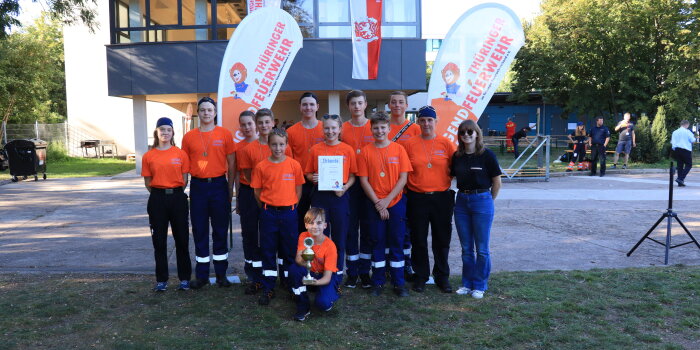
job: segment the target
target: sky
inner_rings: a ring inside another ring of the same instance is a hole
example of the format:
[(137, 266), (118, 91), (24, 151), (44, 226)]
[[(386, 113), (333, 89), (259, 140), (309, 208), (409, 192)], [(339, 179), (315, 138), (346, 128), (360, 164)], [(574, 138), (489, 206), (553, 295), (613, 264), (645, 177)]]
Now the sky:
[(519, 18), (532, 19), (539, 13), (541, 0), (422, 0), (422, 18), (423, 22), (422, 33), (423, 38), (429, 39), (436, 38), (444, 38), (452, 25), (463, 13), (470, 8), (479, 4), (488, 2), (499, 3), (507, 6), (513, 10)]

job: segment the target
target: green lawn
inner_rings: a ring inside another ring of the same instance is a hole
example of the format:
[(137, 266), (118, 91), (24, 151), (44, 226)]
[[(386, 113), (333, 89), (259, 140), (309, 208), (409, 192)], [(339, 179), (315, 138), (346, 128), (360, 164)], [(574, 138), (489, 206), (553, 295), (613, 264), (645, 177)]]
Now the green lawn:
[(0, 274), (0, 309), (5, 310), (5, 316), (0, 318), (1, 348), (92, 348), (129, 349), (171, 348), (176, 349), (398, 349), (402, 348), (483, 349), (694, 349), (700, 348), (700, 267), (674, 266), (640, 269), (495, 273), (485, 298), (480, 300), (454, 294), (444, 295), (431, 285), (423, 295), (412, 292), (409, 298), (399, 299), (391, 293), (371, 298), (365, 290), (344, 290), (342, 298), (327, 315), (315, 309), (305, 323), (291, 321), (294, 306), (288, 294), (280, 291), (269, 307), (256, 305), (256, 297), (243, 295), (243, 286), (237, 285), (229, 289), (209, 287), (199, 291), (177, 292), (172, 288), (161, 295), (150, 291), (154, 280), (153, 276), (72, 274), (64, 275), (30, 274)]
[[(101, 159), (89, 158), (66, 158), (53, 161), (49, 158), (47, 164), (47, 177), (52, 178), (82, 177), (111, 176), (135, 169), (135, 163), (113, 158), (105, 158)], [(4, 172), (0, 172), (0, 180), (6, 180), (11, 178), (9, 170), (5, 170)]]

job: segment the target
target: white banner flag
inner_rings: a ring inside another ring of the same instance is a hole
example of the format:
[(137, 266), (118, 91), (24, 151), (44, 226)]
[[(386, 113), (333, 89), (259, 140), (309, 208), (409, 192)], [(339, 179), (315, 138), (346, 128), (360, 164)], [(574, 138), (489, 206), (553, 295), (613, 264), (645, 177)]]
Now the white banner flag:
[(247, 0), (248, 10), (248, 14), (250, 14), (256, 10), (262, 8), (267, 7), (271, 7), (280, 8), (281, 6), (281, 0)]
[(372, 80), (377, 79), (381, 42), (382, 0), (350, 0), (351, 26), (352, 32), (353, 54), (353, 62), (352, 79)]
[(220, 125), (232, 131), (235, 141), (238, 142), (244, 138), (240, 133), (238, 120), (240, 112), (247, 110), (256, 111), (261, 108), (270, 108), (298, 51), (303, 45), (303, 38), (297, 22), (286, 12), (278, 8), (266, 7), (246, 16), (234, 32), (227, 46), (221, 66), (218, 89), (218, 113)]
[(428, 103), (434, 107), (441, 119), (436, 128), (437, 133), (457, 143), (457, 127), (465, 119), (478, 120), (507, 71), (518, 51), (524, 45), (524, 36), (520, 20), (511, 9), (501, 4), (485, 3), (471, 8), (460, 17), (451, 28), (442, 44), (434, 63), (428, 91)]

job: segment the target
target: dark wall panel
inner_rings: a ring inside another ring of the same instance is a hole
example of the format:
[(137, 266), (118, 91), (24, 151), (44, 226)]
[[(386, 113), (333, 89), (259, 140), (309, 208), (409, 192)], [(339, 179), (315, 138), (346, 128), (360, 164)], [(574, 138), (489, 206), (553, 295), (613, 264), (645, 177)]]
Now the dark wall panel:
[(115, 47), (107, 50), (108, 73), (108, 94), (111, 96), (133, 95), (132, 91), (131, 66), (130, 60), (132, 47)]
[(185, 44), (141, 45), (135, 45), (133, 50), (132, 65), (133, 92), (135, 95), (191, 93), (197, 85), (197, 72), (196, 47), (194, 43)]
[(218, 79), (222, 62), (226, 47), (225, 43), (217, 42), (202, 42), (196, 44), (197, 50), (197, 92), (202, 93), (215, 93), (218, 89)]
[(403, 68), (402, 71), (402, 89), (407, 90), (411, 90), (415, 89), (422, 90), (427, 90), (426, 79), (426, 66), (425, 53), (426, 47), (425, 40), (401, 40), (401, 64)]
[[(220, 66), (227, 42), (188, 42), (184, 43), (118, 45), (107, 46), (109, 92), (111, 96), (122, 95), (170, 94), (183, 93), (211, 93), (217, 91)], [(349, 40), (304, 40), (304, 46), (298, 53), (281, 88), (282, 91), (318, 90), (347, 90), (352, 89), (375, 90), (400, 89), (425, 89), (425, 40), (383, 40), (380, 59), (379, 74), (378, 80), (355, 80), (351, 78), (352, 64), (352, 48)]]
[(334, 77), (333, 72), (333, 46), (332, 41), (326, 40), (305, 40), (302, 47), (297, 54), (281, 88), (282, 91), (317, 90), (332, 90)]

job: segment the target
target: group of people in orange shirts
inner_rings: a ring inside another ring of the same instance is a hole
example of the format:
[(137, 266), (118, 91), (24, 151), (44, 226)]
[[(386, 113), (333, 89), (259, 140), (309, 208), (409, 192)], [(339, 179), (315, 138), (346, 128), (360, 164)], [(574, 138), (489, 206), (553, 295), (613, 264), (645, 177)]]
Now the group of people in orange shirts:
[[(420, 108), (415, 123), (406, 119), (407, 95), (401, 91), (391, 92), (389, 98), (390, 115), (378, 110), (368, 119), (365, 114), (367, 104), (365, 92), (353, 90), (345, 98), (352, 118), (344, 123), (338, 115), (330, 114), (317, 119), (319, 104), (315, 94), (306, 91), (299, 100), (301, 121), (284, 130), (274, 128), (273, 112), (265, 108), (241, 113), (239, 123), (244, 140), (235, 145), (230, 131), (215, 125), (215, 113), (210, 117), (207, 112), (216, 109), (214, 101), (205, 97), (197, 103), (201, 127), (186, 133), (181, 151), (172, 142), (172, 120), (161, 118), (154, 133), (154, 148), (144, 155), (142, 174), (150, 193), (148, 208), (156, 260), (156, 291), (166, 291), (168, 278), (165, 251), (168, 222), (172, 227), (178, 259), (179, 289), (197, 289), (209, 284), (209, 225), (212, 229), (212, 258), (218, 286), (225, 287), (231, 285), (226, 276), (226, 232), (234, 191), (236, 196), (234, 212), (240, 215), (248, 295), (259, 294), (258, 303), (267, 306), (274, 297), (278, 276), (284, 289), (292, 293), (297, 304), (294, 320), (304, 321), (312, 306), (307, 292), (317, 290), (315, 307), (329, 311), (338, 298), (341, 283), (347, 288), (366, 287), (375, 297), (383, 293), (388, 270), (394, 293), (400, 297), (408, 297), (407, 278), (412, 279), (414, 292), (423, 292), (431, 275), (427, 239), (431, 231), (434, 262), (432, 277), (441, 292), (452, 293), (448, 258), (453, 216), (462, 247), (462, 285), (456, 293), (481, 299), (485, 292), (490, 271), (488, 244), (493, 216), (493, 202), (500, 188), (500, 168), (494, 154), (484, 147), (482, 132), (473, 120), (465, 120), (458, 128), (458, 148), (446, 138), (436, 134), (437, 113), (430, 105)], [(330, 192), (318, 189), (320, 156), (342, 156), (342, 184)], [(183, 190), (187, 183), (187, 173), (192, 175), (190, 190), (190, 214), (196, 251), (195, 279), (190, 281), (191, 269), (188, 250), (187, 197)], [(302, 255), (306, 238), (313, 238), (314, 259), (310, 271), (313, 281), (303, 280), (307, 272)], [(456, 178), (457, 193), (450, 188)]]

